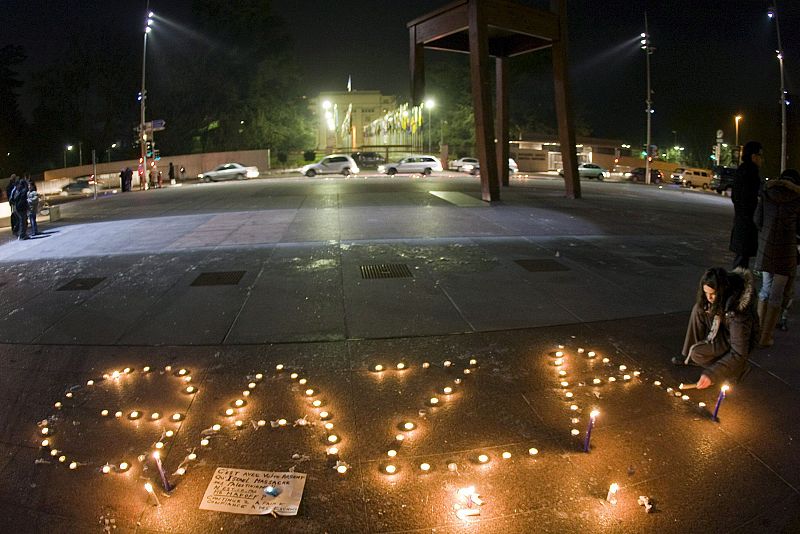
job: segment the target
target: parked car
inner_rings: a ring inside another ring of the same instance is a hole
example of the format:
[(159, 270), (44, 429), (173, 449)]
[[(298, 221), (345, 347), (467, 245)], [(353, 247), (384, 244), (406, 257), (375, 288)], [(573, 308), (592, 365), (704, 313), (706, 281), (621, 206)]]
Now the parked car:
[[(480, 164), (481, 163), (477, 162), (473, 164), (467, 163), (462, 166), (462, 170), (465, 172), (469, 172), (470, 174), (475, 175), (479, 174), (480, 170)], [(518, 172), (518, 167), (516, 162), (511, 158), (509, 158), (508, 161), (509, 174), (513, 174)]]
[(350, 155), (360, 168), (375, 168), (379, 165), (385, 163), (386, 159), (382, 155), (377, 152), (355, 152)]
[(733, 167), (716, 166), (711, 180), (709, 184), (710, 188), (720, 194), (721, 194), (727, 190), (732, 188), (737, 169)]
[(253, 166), (244, 166), (238, 163), (226, 163), (213, 168), (215, 169), (198, 174), (198, 179), (205, 182), (229, 180), (234, 179), (241, 180), (258, 177), (260, 173), (257, 167)]
[(701, 187), (704, 189), (709, 189), (712, 176), (712, 171), (706, 169), (692, 168), (677, 168), (671, 175), (671, 180), (673, 184), (691, 188), (696, 187)]
[(465, 166), (470, 166), (470, 169), (466, 169), (466, 172), (470, 172), (468, 171), (475, 166), (479, 166), (479, 159), (472, 157), (463, 157), (456, 160), (448, 161), (448, 169), (458, 171), (456, 172), (461, 172)]
[(301, 168), (300, 172), (308, 177), (313, 177), (318, 174), (322, 175), (327, 174), (340, 174), (347, 177), (351, 174), (358, 174), (360, 171), (359, 167), (355, 160), (350, 156), (342, 154), (333, 154), (323, 158), (319, 162), (306, 165)]
[(437, 157), (429, 155), (413, 155), (402, 159), (398, 162), (385, 164), (378, 167), (378, 172), (384, 173), (390, 175), (408, 173), (419, 173), (425, 175), (429, 175), (433, 172), (442, 172), (443, 168), (441, 162)]
[[(632, 169), (629, 173), (626, 173), (630, 181), (637, 182), (645, 182), (645, 178), (646, 168), (642, 167)], [(650, 183), (659, 184), (664, 181), (664, 175), (662, 170), (650, 168)]]
[[(578, 169), (579, 177), (582, 178), (597, 179), (601, 181), (609, 176), (609, 172), (604, 168), (592, 163), (583, 163), (578, 165)], [(564, 170), (560, 169), (559, 175), (564, 176)]]

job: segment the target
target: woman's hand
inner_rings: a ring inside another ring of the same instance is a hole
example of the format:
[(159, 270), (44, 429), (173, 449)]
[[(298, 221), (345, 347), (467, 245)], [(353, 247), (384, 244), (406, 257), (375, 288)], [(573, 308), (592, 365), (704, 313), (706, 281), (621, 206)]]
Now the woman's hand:
[(706, 374), (702, 374), (699, 379), (697, 383), (697, 389), (705, 389), (712, 385), (713, 383), (711, 379)]

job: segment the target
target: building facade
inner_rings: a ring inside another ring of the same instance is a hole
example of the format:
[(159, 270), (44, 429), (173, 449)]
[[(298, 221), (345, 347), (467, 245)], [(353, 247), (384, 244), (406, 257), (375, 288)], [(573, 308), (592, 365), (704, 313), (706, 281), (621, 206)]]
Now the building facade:
[(379, 117), (392, 110), (397, 106), (397, 100), (395, 96), (384, 95), (379, 91), (354, 91), (328, 92), (321, 93), (315, 98), (310, 100), (310, 108), (316, 119), (317, 131), (316, 149), (328, 153), (338, 151), (349, 152), (354, 151), (364, 143), (364, 127)]

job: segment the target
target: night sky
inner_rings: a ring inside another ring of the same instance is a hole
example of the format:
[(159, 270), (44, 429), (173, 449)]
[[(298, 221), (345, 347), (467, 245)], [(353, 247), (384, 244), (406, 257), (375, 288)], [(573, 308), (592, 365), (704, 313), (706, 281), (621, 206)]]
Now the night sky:
[[(645, 132), (645, 57), (638, 44), (638, 34), (644, 30), (644, 14), (646, 9), (655, 53), (651, 56), (654, 109), (653, 134), (655, 143), (711, 147), (716, 129), (724, 129), (726, 141), (733, 142), (733, 117), (741, 112), (740, 141), (758, 138), (767, 145), (767, 156), (778, 159), (780, 130), (779, 77), (775, 24), (766, 17), (768, 2), (761, 0), (682, 0), (660, 1), (574, 0), (568, 1), (571, 75), (576, 113), (597, 136), (643, 143)], [(406, 98), (409, 84), (407, 22), (450, 2), (446, 0), (372, 0), (356, 1), (304, 0), (273, 0), (275, 11), (282, 14), (304, 77), (304, 90), (310, 97), (323, 90), (345, 90), (348, 76), (352, 76), (354, 89), (375, 89)], [(22, 44), (29, 55), (23, 75), (57, 59), (75, 31), (92, 34), (97, 25), (118, 30), (107, 46), (140, 46), (145, 1), (4, 0), (4, 25), (0, 44)], [(791, 93), (800, 93), (800, 1), (778, 0), (786, 70), (786, 88)], [(551, 108), (552, 88), (549, 69), (541, 66), (513, 89), (511, 105), (526, 99)], [(187, 0), (150, 0), (152, 10), (191, 29), (191, 2)], [(160, 46), (180, 46), (188, 37), (174, 28), (153, 38), (154, 54)], [(460, 61), (466, 70), (466, 56), (426, 52), (426, 61)], [(519, 3), (545, 8), (550, 2), (525, 1)], [(22, 90), (24, 112), (30, 104)]]

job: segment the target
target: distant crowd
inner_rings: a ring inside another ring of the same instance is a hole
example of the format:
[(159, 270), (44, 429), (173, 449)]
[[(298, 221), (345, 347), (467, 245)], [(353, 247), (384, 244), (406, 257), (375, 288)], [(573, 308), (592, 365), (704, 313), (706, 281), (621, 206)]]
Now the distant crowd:
[(37, 215), (39, 207), (39, 196), (36, 185), (33, 181), (26, 177), (22, 178), (13, 173), (5, 191), (11, 210), (10, 222), (13, 234), (20, 240), (28, 239), (38, 234)]

